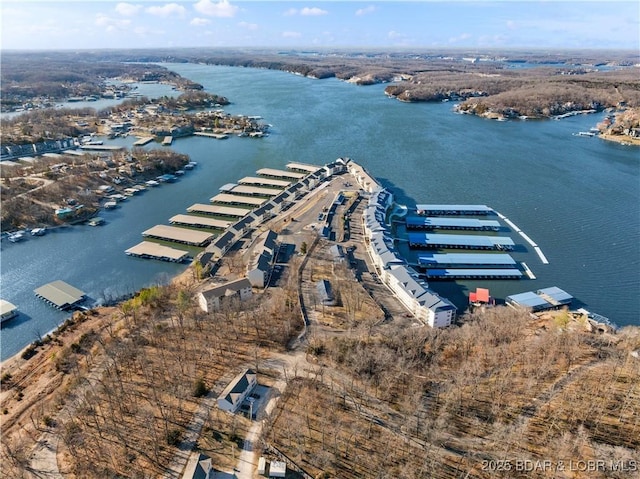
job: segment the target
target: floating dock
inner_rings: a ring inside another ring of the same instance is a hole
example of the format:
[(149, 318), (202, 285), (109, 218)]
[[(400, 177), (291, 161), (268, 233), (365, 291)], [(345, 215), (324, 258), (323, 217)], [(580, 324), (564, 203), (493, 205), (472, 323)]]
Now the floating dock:
[(137, 140), (133, 143), (133, 146), (143, 146), (149, 143), (154, 140), (154, 137), (144, 137)]
[(173, 138), (172, 136), (165, 136), (163, 140), (162, 141), (162, 146), (169, 146), (172, 144)]
[(86, 299), (86, 294), (82, 291), (61, 280), (57, 280), (35, 289), (34, 292), (37, 297), (47, 302), (58, 309), (62, 310), (66, 310), (76, 306)]
[(226, 229), (231, 223), (231, 221), (217, 219), (199, 216), (183, 214), (179, 214), (170, 218), (169, 221), (172, 224), (185, 225), (199, 228), (203, 228)]
[(445, 268), (441, 269), (429, 269), (425, 272), (428, 279), (519, 279), (522, 277), (522, 273), (517, 269), (456, 269), (458, 268), (452, 269)]
[(538, 255), (540, 259), (543, 264), (550, 264), (546, 257), (543, 253), (538, 245), (527, 235), (516, 225), (505, 216), (498, 212), (495, 213), (515, 231), (522, 236), (525, 241), (530, 244)]
[(132, 256), (147, 259), (155, 259), (172, 262), (182, 262), (187, 259), (189, 254), (188, 251), (181, 250), (174, 248), (147, 241), (143, 241), (137, 245), (124, 251), (126, 254)]
[(263, 168), (256, 171), (257, 175), (279, 179), (288, 179), (297, 181), (303, 179), (308, 173), (304, 173), (282, 170), (275, 169), (269, 168)]
[(162, 240), (166, 240), (195, 246), (203, 246), (210, 242), (215, 235), (207, 232), (203, 232), (190, 229), (164, 225), (157, 225), (141, 233), (143, 236)]
[(484, 220), (468, 218), (446, 218), (436, 217), (410, 216), (405, 219), (407, 229), (423, 229), (430, 230), (435, 229), (458, 230), (500, 231), (500, 222), (493, 220)]
[(195, 204), (187, 208), (188, 213), (195, 213), (219, 216), (235, 218), (241, 218), (247, 215), (251, 210), (243, 208), (218, 205), (202, 204)]
[(81, 151), (82, 150), (95, 151), (117, 151), (122, 150), (126, 147), (122, 146), (112, 145), (94, 145), (86, 144), (80, 146)]
[(227, 139), (229, 135), (225, 134), (216, 133), (204, 132), (196, 132), (192, 133), (196, 136), (209, 137), (209, 138), (222, 139)]
[(508, 267), (517, 268), (517, 263), (509, 254), (503, 253), (424, 253), (418, 255), (418, 266), (426, 268), (468, 268), (489, 267), (496, 267), (503, 268)]
[(494, 210), (486, 205), (462, 205), (432, 204), (416, 204), (417, 215), (486, 215), (494, 213)]
[(235, 205), (247, 205), (255, 207), (260, 206), (268, 200), (265, 198), (253, 197), (237, 195), (229, 194), (225, 193), (221, 193), (209, 199), (211, 203), (221, 203)]
[(543, 289), (516, 294), (505, 297), (506, 304), (511, 306), (518, 307), (530, 308), (533, 312), (560, 308), (564, 306), (569, 306), (573, 300), (572, 296), (561, 289), (557, 287), (551, 287)]
[(469, 235), (432, 234), (422, 233), (408, 233), (408, 239), (409, 245), (413, 247), (436, 248), (472, 249), (493, 250), (512, 250), (515, 246), (513, 240), (508, 237)]

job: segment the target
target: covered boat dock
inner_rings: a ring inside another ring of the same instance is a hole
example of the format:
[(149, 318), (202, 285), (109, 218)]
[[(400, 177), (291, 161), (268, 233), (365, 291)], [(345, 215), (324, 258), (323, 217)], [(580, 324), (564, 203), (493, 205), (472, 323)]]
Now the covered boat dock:
[(495, 212), (494, 210), (486, 205), (458, 205), (454, 204), (450, 205), (444, 204), (416, 204), (417, 215), (487, 215)]
[(512, 250), (515, 245), (512, 239), (507, 237), (471, 235), (438, 234), (418, 233), (408, 233), (408, 239), (410, 247), (438, 248), (469, 249), (498, 250)]
[(186, 251), (162, 245), (148, 241), (144, 241), (124, 251), (128, 255), (148, 259), (155, 259), (172, 262), (181, 262), (188, 258), (189, 253)]
[(86, 294), (82, 291), (61, 280), (57, 280), (35, 289), (34, 292), (37, 297), (47, 302), (58, 309), (62, 310), (66, 310), (78, 305), (80, 303), (86, 299)]
[(217, 205), (203, 204), (195, 204), (187, 208), (187, 212), (191, 213), (195, 213), (234, 218), (240, 218), (245, 216), (252, 210), (243, 208)]
[(508, 296), (505, 299), (506, 304), (517, 307), (530, 308), (533, 312), (553, 309), (557, 309), (564, 306), (569, 306), (573, 300), (572, 296), (563, 290), (555, 286), (538, 290), (534, 292), (532, 291), (517, 294)]
[(471, 218), (450, 218), (434, 217), (408, 216), (405, 221), (408, 229), (424, 229), (429, 230), (436, 229), (459, 230), (470, 230), (499, 231), (500, 227), (500, 222), (493, 220), (483, 220)]
[(207, 232), (203, 232), (185, 228), (163, 225), (157, 225), (141, 233), (143, 236), (162, 240), (166, 240), (196, 246), (205, 246), (215, 235)]
[(237, 182), (242, 185), (259, 186), (277, 187), (283, 189), (288, 187), (291, 183), (291, 181), (274, 179), (272, 178), (246, 177), (244, 177)]
[(294, 181), (299, 180), (307, 176), (307, 173), (303, 173), (276, 169), (270, 168), (263, 168), (256, 171), (257, 175), (279, 179), (288, 179)]
[(426, 274), (427, 278), (432, 279), (519, 279), (523, 276), (520, 270), (514, 268), (510, 269), (491, 269), (487, 268), (481, 269), (451, 269), (446, 268), (442, 269), (427, 269)]
[(259, 206), (266, 202), (268, 198), (253, 197), (237, 195), (225, 193), (220, 193), (210, 199), (210, 203), (221, 203), (235, 205), (247, 205), (255, 207)]
[(303, 163), (295, 162), (291, 162), (286, 165), (286, 168), (293, 171), (297, 171), (312, 174), (323, 168), (320, 166)]
[(419, 266), (427, 268), (467, 268), (490, 267), (497, 267), (501, 268), (510, 267), (515, 268), (517, 265), (516, 261), (509, 254), (503, 253), (439, 253), (424, 253), (418, 255), (418, 260)]
[(207, 217), (183, 214), (179, 214), (170, 218), (169, 221), (172, 224), (176, 224), (190, 226), (200, 228), (204, 228), (225, 229), (233, 222), (225, 220), (221, 220)]
[(275, 196), (281, 193), (285, 188), (276, 188), (262, 187), (246, 185), (235, 185), (224, 192), (231, 194), (254, 196), (261, 196), (270, 197)]

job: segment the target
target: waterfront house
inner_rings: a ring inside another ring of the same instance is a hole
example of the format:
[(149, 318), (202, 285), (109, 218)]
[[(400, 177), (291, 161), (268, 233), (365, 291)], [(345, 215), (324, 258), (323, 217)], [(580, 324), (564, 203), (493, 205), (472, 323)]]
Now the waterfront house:
[(226, 304), (235, 301), (244, 301), (248, 299), (252, 296), (252, 288), (251, 284), (247, 278), (241, 278), (241, 279), (227, 283), (201, 291), (198, 295), (198, 302), (201, 309), (205, 312), (209, 313), (213, 311), (218, 310)]
[(218, 406), (221, 410), (233, 413), (237, 412), (243, 402), (251, 393), (257, 384), (257, 375), (252, 369), (247, 369), (233, 379), (233, 381), (227, 386), (217, 399)]

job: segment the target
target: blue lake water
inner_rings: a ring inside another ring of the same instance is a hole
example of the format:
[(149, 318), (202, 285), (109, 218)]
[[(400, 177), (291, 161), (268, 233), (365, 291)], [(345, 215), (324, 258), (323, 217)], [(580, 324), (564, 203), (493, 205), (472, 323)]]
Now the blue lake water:
[[(131, 292), (149, 284), (166, 282), (186, 266), (127, 257), (123, 251), (141, 241), (141, 232), (157, 224), (168, 224), (168, 219), (196, 202), (206, 203), (221, 187), (266, 166), (281, 168), (290, 161), (324, 164), (344, 155), (355, 159), (393, 191), (399, 203), (462, 203), (487, 204), (508, 217), (539, 245), (551, 264), (545, 265), (516, 232), (506, 232), (519, 245), (513, 257), (528, 264), (537, 280), (499, 281), (431, 282), (431, 287), (464, 308), (468, 291), (487, 286), (495, 297), (557, 285), (574, 296), (583, 307), (610, 318), (617, 325), (640, 324), (640, 150), (593, 138), (573, 136), (595, 125), (603, 115), (581, 115), (560, 120), (496, 122), (452, 113), (452, 103), (409, 104), (386, 98), (383, 85), (359, 87), (335, 79), (315, 80), (277, 71), (187, 64), (170, 64), (170, 69), (205, 86), (206, 91), (225, 96), (233, 103), (224, 109), (233, 114), (259, 115), (272, 126), (270, 136), (260, 139), (233, 137), (223, 141), (198, 137), (174, 140), (172, 148), (191, 157), (199, 166), (175, 183), (162, 185), (129, 200), (116, 210), (101, 212), (107, 223), (100, 227), (80, 226), (60, 230), (16, 244), (2, 242), (0, 296), (19, 306), (22, 315), (3, 326), (0, 336), (3, 360), (62, 322), (66, 316), (35, 298), (32, 289), (59, 278), (85, 291), (97, 301)], [(135, 139), (127, 138), (114, 141), (130, 146)]]

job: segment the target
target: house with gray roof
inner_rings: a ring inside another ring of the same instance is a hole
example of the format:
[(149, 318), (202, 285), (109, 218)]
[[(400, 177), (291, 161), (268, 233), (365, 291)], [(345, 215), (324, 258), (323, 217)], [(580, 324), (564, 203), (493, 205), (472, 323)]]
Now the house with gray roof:
[(217, 399), (218, 407), (222, 410), (232, 413), (235, 413), (240, 407), (242, 403), (251, 393), (257, 384), (257, 375), (252, 369), (247, 369), (241, 373), (230, 383), (227, 386)]
[(244, 301), (248, 299), (252, 296), (252, 286), (250, 282), (246, 277), (241, 279), (220, 285), (201, 291), (198, 295), (198, 302), (201, 309), (207, 313), (221, 309), (224, 305), (234, 301)]

